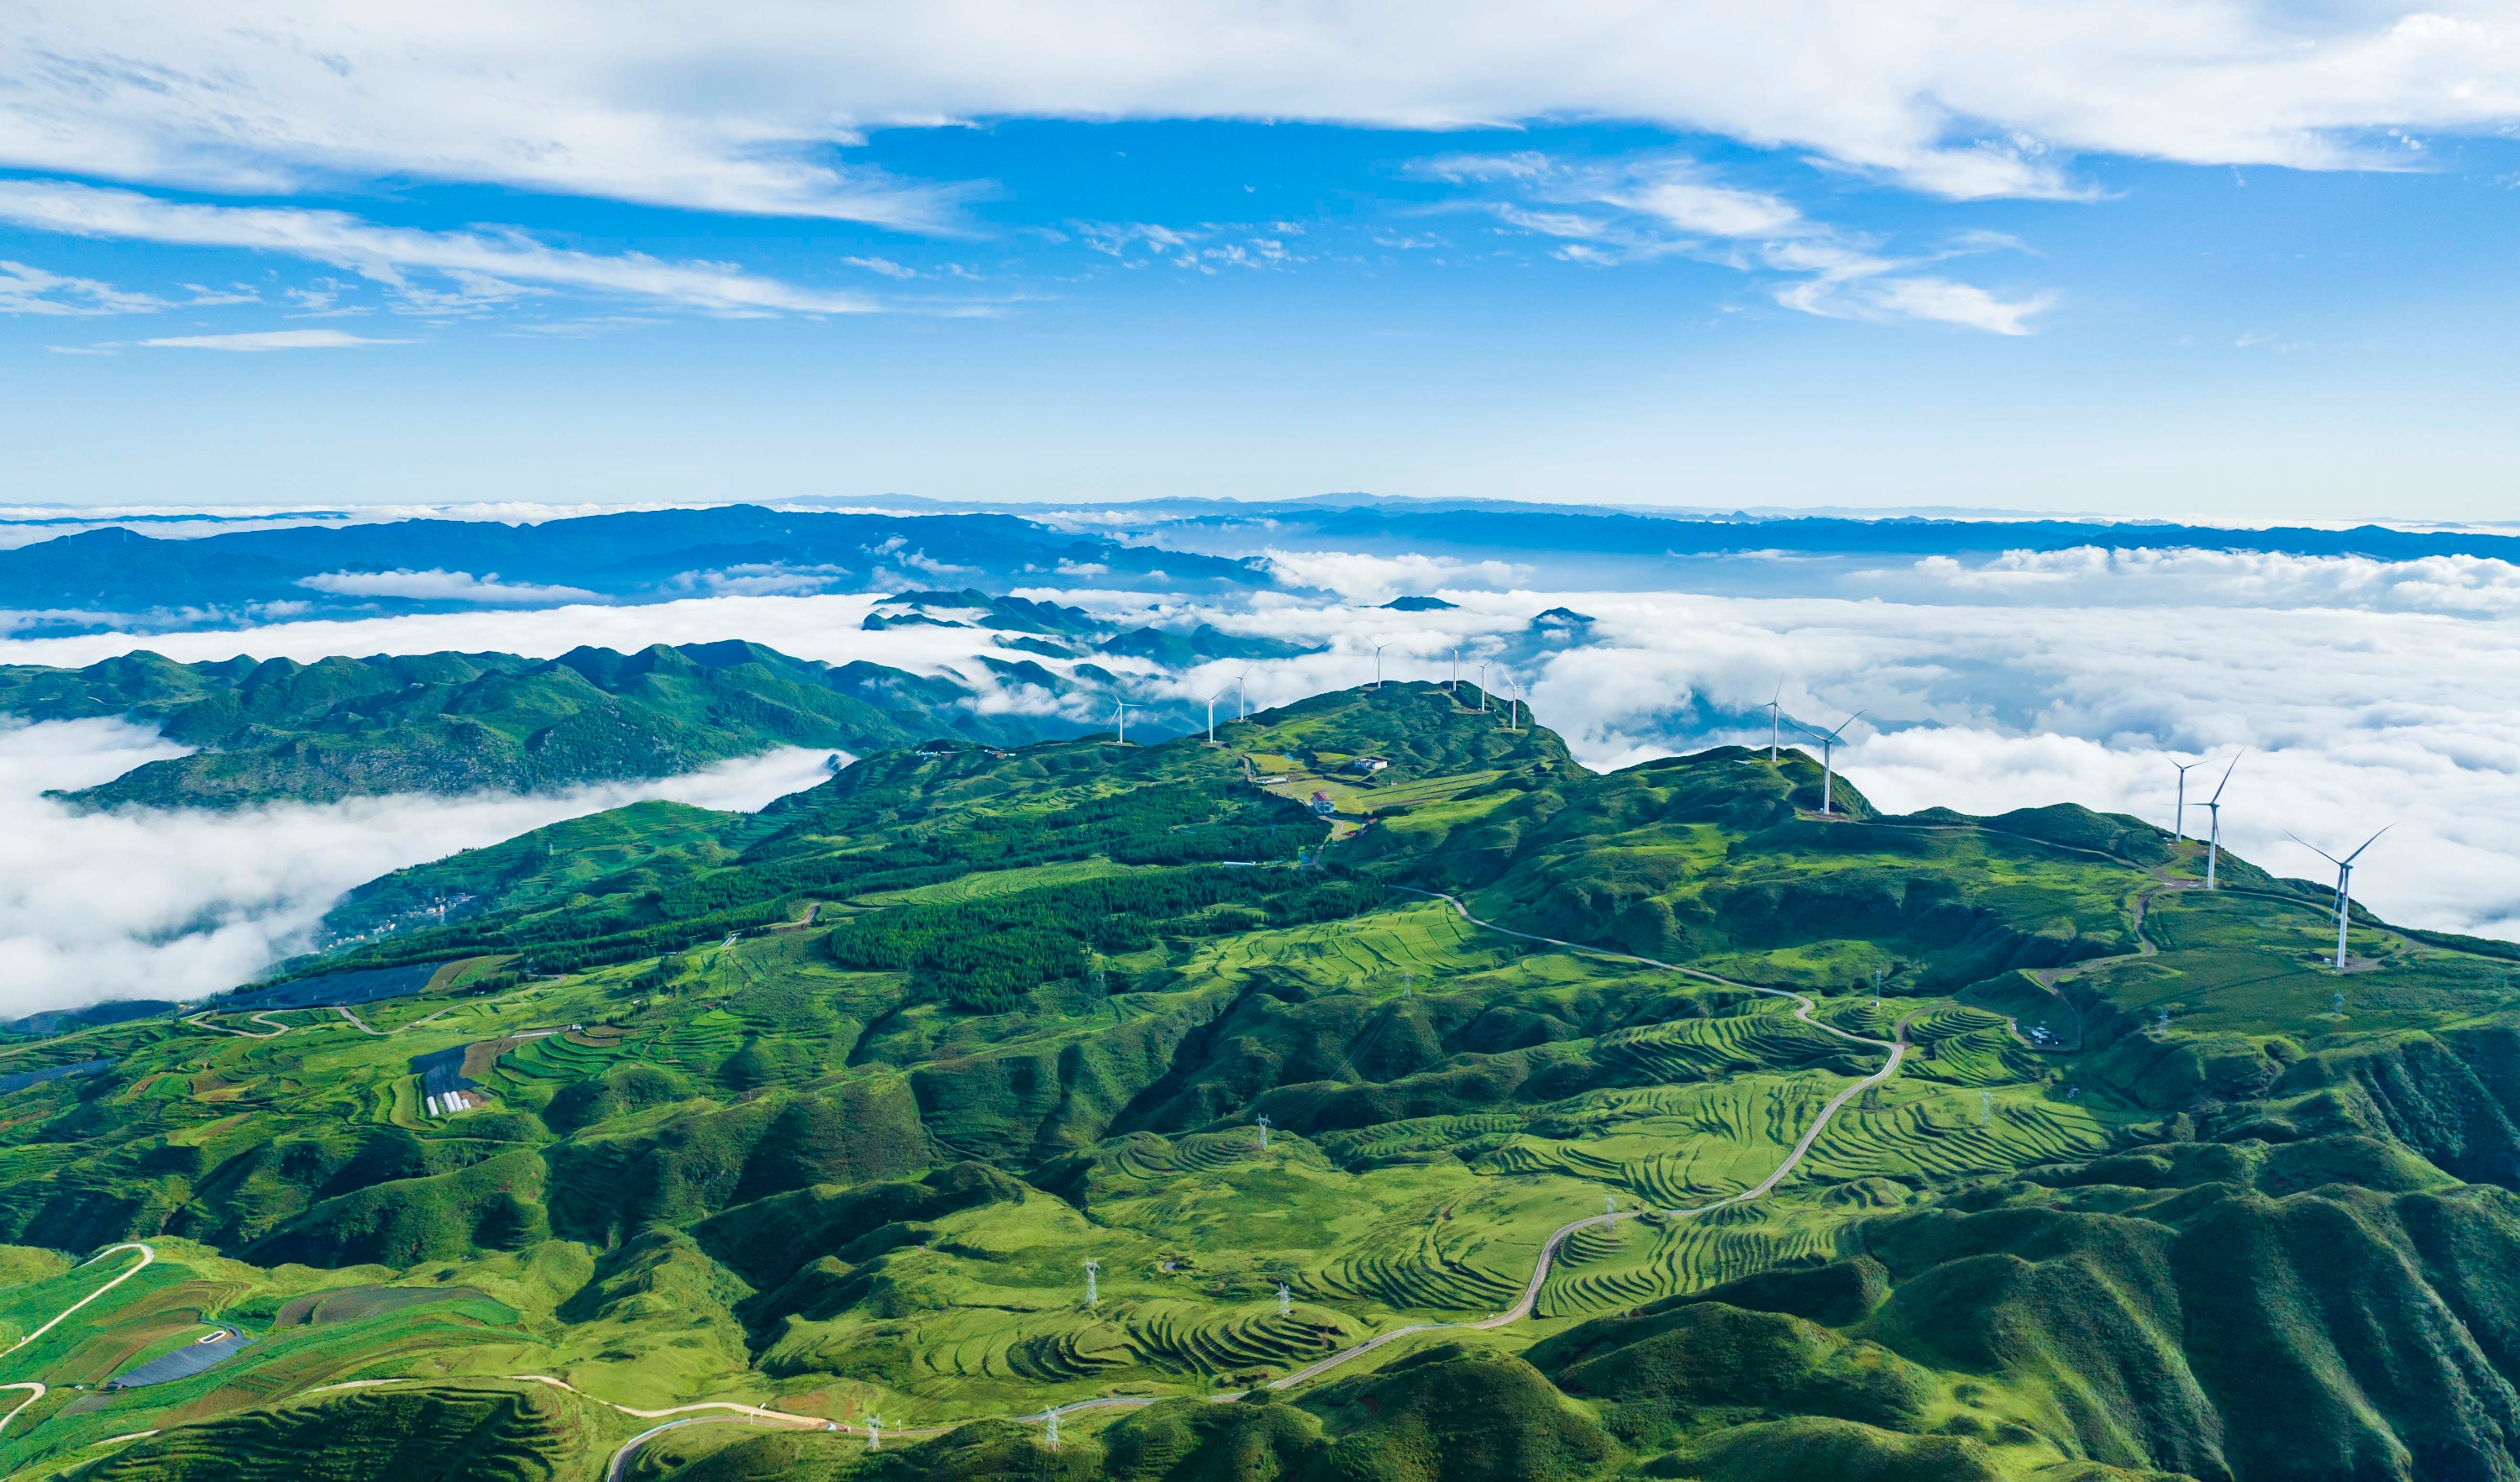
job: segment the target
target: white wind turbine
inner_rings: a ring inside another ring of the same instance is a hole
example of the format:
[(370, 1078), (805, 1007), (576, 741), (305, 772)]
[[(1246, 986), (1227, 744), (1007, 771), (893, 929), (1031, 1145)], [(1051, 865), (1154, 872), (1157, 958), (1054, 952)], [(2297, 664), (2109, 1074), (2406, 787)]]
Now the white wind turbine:
[(1832, 731), (1822, 732), (1809, 725), (1802, 725), (1802, 729), (1818, 740), (1823, 748), (1823, 804), (1821, 812), (1824, 817), (1833, 813), (1833, 746), (1841, 741), (1843, 731), (1866, 712), (1858, 711)]
[(1773, 766), (1778, 761), (1781, 712), (1780, 705), (1782, 681), (1780, 681), (1771, 701), (1767, 707), (1771, 709), (1772, 719), (1772, 733), (1770, 761)]
[(2245, 754), (2245, 749), (2240, 753), (2235, 753), (2217, 788), (2205, 804), (2209, 811), (2210, 830), (2209, 840), (2209, 864), (2206, 889), (2211, 890), (2218, 888), (2219, 841), (2219, 800), (2238, 760)]
[(2204, 758), (2197, 761), (2184, 764), (2171, 762), (2178, 774), (2178, 799), (2175, 832), (2178, 842), (2184, 842), (2183, 825), (2184, 819), (2184, 781), (2186, 772), (2204, 764)]
[(2345, 970), (2350, 904), (2350, 877), (2355, 860), (2393, 825), (2383, 828), (2342, 859), (2329, 854), (2287, 831), (2287, 836), (2336, 865), (2339, 873), (2335, 895), (2337, 926), (2337, 942), (2334, 965), (2340, 974)]
[(1390, 644), (1377, 644), (1373, 650), (1375, 670), (1373, 688), (1378, 690), (1382, 682), (1382, 652)]
[(1125, 744), (1125, 714), (1127, 707), (1125, 702), (1115, 702), (1115, 714), (1116, 740), (1118, 743)]
[(1207, 743), (1215, 744), (1215, 708), (1217, 700), (1228, 691), (1221, 689), (1206, 698), (1207, 714)]

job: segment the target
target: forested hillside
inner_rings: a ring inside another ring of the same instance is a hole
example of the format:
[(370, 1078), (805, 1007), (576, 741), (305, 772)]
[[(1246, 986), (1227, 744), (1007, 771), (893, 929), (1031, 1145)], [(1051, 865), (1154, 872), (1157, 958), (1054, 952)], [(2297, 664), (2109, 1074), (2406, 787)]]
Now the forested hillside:
[[(1884, 816), (1842, 777), (1824, 817), (1817, 762), (1728, 747), (1597, 775), (1465, 686), (1394, 685), (1324, 696), (1157, 746), (1082, 740), (882, 750), (752, 816), (647, 802), (383, 877), (336, 909), (337, 945), (200, 1012), (73, 1028), (1, 1051), (0, 1107), (0, 1381), (44, 1385), (0, 1431), (0, 1467), (26, 1478), (401, 1476), (596, 1478), (1474, 1479), (1656, 1477), (2332, 1482), (2520, 1474), (2520, 955), (2355, 917), (2346, 973), (2324, 965), (2330, 895), (2226, 856), (2209, 893), (2198, 849), (2138, 820), (2070, 808)], [(134, 1272), (39, 1337), (39, 1324)]]
[(945, 735), (1019, 744), (1042, 735), (1021, 718), (977, 715), (963, 686), (860, 661), (832, 667), (742, 642), (654, 647), (630, 654), (584, 647), (546, 661), (496, 652), (229, 661), (179, 664), (145, 651), (76, 670), (0, 665), (0, 712), (42, 721), (116, 715), (158, 724), (169, 741), (200, 748), (192, 755), (149, 763), (71, 797), (92, 806), (230, 807), (281, 799), (315, 801), (400, 791), (533, 790), (581, 783), (666, 777), (783, 744), (864, 751)]

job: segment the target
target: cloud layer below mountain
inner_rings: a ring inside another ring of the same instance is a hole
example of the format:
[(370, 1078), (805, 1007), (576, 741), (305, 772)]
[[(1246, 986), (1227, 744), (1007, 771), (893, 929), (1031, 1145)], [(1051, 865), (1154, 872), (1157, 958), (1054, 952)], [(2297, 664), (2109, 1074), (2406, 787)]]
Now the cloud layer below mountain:
[(501, 840), (556, 821), (648, 797), (669, 797), (704, 806), (747, 809), (820, 780), (828, 752), (791, 749), (651, 785), (593, 787), (538, 796), (386, 796), (326, 806), (283, 805), (233, 813), (140, 811), (82, 814), (40, 795), (47, 789), (88, 786), (151, 760), (184, 753), (148, 729), (110, 719), (24, 725), (0, 731), (0, 830), (12, 842), (0, 855), (0, 1017), (109, 999), (200, 997), (247, 981), (298, 947), (340, 892), (393, 869)]

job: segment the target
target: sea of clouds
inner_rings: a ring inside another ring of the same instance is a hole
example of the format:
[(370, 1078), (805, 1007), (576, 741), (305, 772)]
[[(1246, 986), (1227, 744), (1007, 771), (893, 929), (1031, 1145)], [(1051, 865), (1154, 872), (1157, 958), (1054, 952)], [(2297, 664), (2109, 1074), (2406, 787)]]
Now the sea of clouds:
[[(1371, 679), (1375, 645), (1392, 678), (1470, 677), (1516, 684), (1587, 765), (1606, 769), (1721, 741), (1765, 742), (1772, 695), (1795, 717), (1832, 727), (1859, 710), (1838, 765), (1878, 806), (1901, 811), (1940, 804), (1977, 813), (2067, 800), (2170, 824), (2176, 780), (2168, 757), (2239, 758), (2223, 814), (2229, 845), (2275, 872), (2326, 878), (2326, 867), (2286, 831), (2337, 851), (2394, 824), (2356, 872), (2357, 898), (2407, 923), (2520, 939), (2520, 748), (2509, 720), (2520, 686), (2520, 572), (2497, 562), (2091, 552), (1961, 563), (1937, 558), (1872, 571), (1872, 596), (1515, 590), (1513, 564), (1346, 555), (1292, 557), (1315, 589), (1208, 606), (1089, 590), (1025, 590), (1132, 621), (1197, 623), (1328, 647), (1297, 659), (1215, 662), (1179, 676), (1105, 657), (1150, 690), (1194, 701), (1238, 684), (1258, 707)], [(72, 814), (39, 793), (98, 782), (172, 749), (138, 726), (87, 721), (0, 732), (0, 824), (19, 844), (0, 854), (0, 1012), (108, 998), (195, 996), (244, 980), (299, 944), (338, 893), (379, 874), (641, 795), (747, 808), (816, 780), (821, 752), (785, 753), (669, 784), (528, 798), (378, 799), (230, 814)], [(863, 632), (869, 595), (709, 597), (648, 606), (582, 606), (285, 624), (239, 632), (0, 642), (0, 661), (80, 664), (144, 646), (182, 659), (495, 649), (548, 656), (575, 647), (747, 638), (803, 657), (962, 672), (996, 709), (1075, 711), (1086, 702), (1000, 687), (969, 657), (986, 634), (933, 626)], [(1552, 648), (1528, 630), (1533, 615), (1558, 606), (1595, 619), (1575, 643)], [(1396, 594), (1431, 591), (1459, 605), (1452, 610), (1399, 613), (1377, 606)]]

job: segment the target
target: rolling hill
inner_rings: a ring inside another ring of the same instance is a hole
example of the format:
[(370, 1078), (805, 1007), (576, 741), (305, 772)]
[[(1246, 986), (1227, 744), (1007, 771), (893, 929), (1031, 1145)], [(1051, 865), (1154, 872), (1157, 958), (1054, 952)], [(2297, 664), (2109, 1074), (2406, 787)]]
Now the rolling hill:
[[(88, 1024), (0, 1047), (0, 1073), (77, 1067), (0, 1096), (0, 1344), (95, 1292), (147, 1242), (155, 1260), (0, 1361), (0, 1381), (49, 1386), (0, 1428), (0, 1465), (24, 1478), (294, 1477), (318, 1447), (342, 1478), (394, 1475), (426, 1452), (465, 1478), (1526, 1478), (2408, 1479), (2520, 1471), (2520, 952), (2355, 919), (2348, 973), (2321, 966), (2329, 894), (2227, 857), (2209, 893), (2196, 850), (2137, 820), (2061, 806), (1990, 817), (1882, 814), (1842, 778), (1824, 818), (1816, 762), (1727, 747), (1594, 775), (1545, 728), (1506, 729), (1467, 688), (1401, 684), (1323, 696), (1158, 746), (1082, 740), (880, 751), (753, 816), (644, 803), (384, 877), (337, 910), (340, 945), (191, 1016)], [(189, 1378), (94, 1388), (219, 1330), (250, 1340)], [(465, 909), (382, 935), (375, 925), (461, 896)]]
[(793, 658), (755, 644), (653, 645), (634, 654), (584, 647), (546, 661), (500, 653), (215, 661), (182, 665), (144, 651), (76, 670), (0, 666), (0, 711), (41, 721), (114, 715), (158, 724), (167, 739), (199, 749), (187, 756), (147, 763), (108, 783), (68, 795), (83, 805), (226, 808), (281, 799), (318, 802), (386, 792), (531, 791), (583, 783), (667, 777), (784, 744), (866, 751), (946, 735), (1017, 744), (1040, 738), (1038, 727), (1019, 718), (978, 715), (962, 685), (863, 662), (837, 666)]

